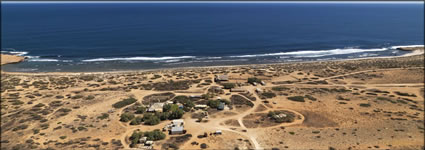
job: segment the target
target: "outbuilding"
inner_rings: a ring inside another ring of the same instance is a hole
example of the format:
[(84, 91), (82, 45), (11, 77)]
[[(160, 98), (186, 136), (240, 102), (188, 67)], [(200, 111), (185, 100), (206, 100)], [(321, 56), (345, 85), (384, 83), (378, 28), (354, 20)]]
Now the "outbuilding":
[(170, 131), (170, 134), (173, 134), (171, 135), (176, 134), (183, 134), (184, 132), (184, 130), (183, 126), (174, 126), (176, 127), (172, 127)]
[(216, 75), (215, 80), (216, 82), (223, 81), (228, 81), (229, 80), (227, 75)]
[(162, 112), (164, 104), (165, 103), (155, 103), (153, 104), (149, 107), (147, 111), (150, 112)]
[(175, 126), (183, 126), (184, 124), (184, 120), (182, 119), (176, 119), (172, 120), (172, 125)]

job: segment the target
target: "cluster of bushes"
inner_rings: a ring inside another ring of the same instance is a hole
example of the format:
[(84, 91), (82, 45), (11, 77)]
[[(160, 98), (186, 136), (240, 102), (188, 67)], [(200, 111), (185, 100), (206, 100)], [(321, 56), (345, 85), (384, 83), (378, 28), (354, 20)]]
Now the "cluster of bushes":
[(227, 100), (222, 99), (220, 100), (209, 100), (207, 103), (207, 105), (211, 108), (218, 108), (220, 103), (222, 102), (226, 104), (227, 105), (231, 103)]
[(109, 118), (109, 114), (107, 113), (102, 113), (102, 115), (97, 117), (97, 118), (102, 120), (105, 119)]
[(316, 101), (318, 99), (310, 95), (305, 95), (304, 97), (312, 101)]
[(202, 93), (201, 98), (204, 99), (208, 100), (209, 99), (214, 97), (215, 95), (215, 94), (211, 92), (207, 92), (209, 93), (203, 94)]
[(223, 83), (221, 84), (224, 88), (225, 89), (231, 89), (236, 87), (236, 84), (234, 83)]
[(145, 113), (147, 108), (142, 106), (138, 106), (140, 107), (137, 107), (135, 113), (137, 114), (141, 114)]
[[(182, 109), (180, 109), (178, 105), (174, 104), (166, 104), (168, 105), (164, 105), (162, 114), (167, 114), (166, 117), (171, 120), (174, 119), (179, 119), (183, 116), (184, 112)], [(163, 120), (165, 120), (164, 118)]]
[(176, 96), (173, 100), (174, 103), (179, 103), (183, 104), (184, 108), (183, 106), (184, 111), (189, 111), (194, 107), (194, 103), (186, 96)]
[(267, 98), (271, 98), (276, 97), (276, 94), (272, 92), (265, 92), (261, 93), (261, 96)]
[[(120, 121), (125, 122), (129, 122), (130, 120), (130, 125), (139, 125), (143, 123), (147, 125), (155, 125), (160, 123), (161, 121), (169, 119), (170, 120), (175, 119), (179, 119), (184, 115), (184, 111), (177, 106), (179, 105), (173, 104), (167, 104), (163, 106), (163, 112), (149, 113), (143, 113), (143, 117), (137, 116), (137, 117), (132, 113), (125, 113), (121, 114), (120, 119)], [(144, 110), (139, 110), (143, 112), (147, 109), (142, 106), (138, 108), (144, 109)]]
[(176, 81), (170, 80), (167, 82), (162, 82), (150, 84), (142, 84), (143, 89), (148, 90), (155, 89), (153, 90), (160, 91), (166, 91), (181, 90), (185, 90), (189, 89), (190, 85), (194, 83), (198, 83), (202, 80), (190, 80)]
[[(293, 122), (295, 118), (295, 114), (291, 112), (287, 111), (268, 111), (270, 112), (266, 115), (277, 123), (292, 122)], [(287, 116), (285, 117), (279, 117), (280, 114), (284, 114)]]
[(395, 91), (394, 93), (401, 96), (414, 97), (418, 97), (414, 94), (404, 93), (403, 92)]
[(131, 97), (130, 98), (124, 99), (118, 102), (113, 104), (113, 107), (116, 108), (121, 108), (131, 104), (137, 101), (135, 98)]
[(360, 104), (359, 105), (359, 106), (364, 107), (370, 107), (372, 105), (368, 103), (362, 103)]
[(343, 88), (337, 89), (339, 88), (329, 88), (331, 89), (327, 88), (320, 88), (320, 90), (327, 92), (334, 92), (338, 93), (351, 92), (352, 90), (347, 89)]
[(291, 89), (283, 86), (276, 86), (271, 88), (273, 89), (271, 90), (278, 91), (282, 91), (289, 90)]
[(255, 77), (251, 78), (248, 78), (248, 82), (247, 80), (248, 83), (253, 84), (254, 82), (258, 83), (262, 82), (260, 81), (262, 80)]
[(134, 131), (132, 135), (130, 137), (131, 142), (130, 147), (134, 148), (137, 145), (135, 144), (139, 144), (139, 140), (143, 137), (147, 137), (147, 140), (155, 141), (165, 139), (166, 135), (159, 130), (157, 128), (156, 130), (145, 132), (138, 131)]

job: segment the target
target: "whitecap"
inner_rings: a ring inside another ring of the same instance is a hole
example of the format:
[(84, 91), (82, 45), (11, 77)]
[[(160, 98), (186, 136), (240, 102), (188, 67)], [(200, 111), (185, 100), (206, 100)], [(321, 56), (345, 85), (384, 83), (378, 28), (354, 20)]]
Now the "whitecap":
[(424, 45), (401, 45), (399, 46), (392, 46), (391, 49), (395, 49), (403, 47), (424, 47)]
[(41, 62), (57, 62), (60, 60), (54, 59), (40, 59), (36, 58), (38, 59), (28, 59), (28, 61)]
[(384, 51), (389, 49), (387, 48), (380, 48), (366, 49), (350, 48), (346, 48), (344, 49), (339, 49), (323, 50), (319, 50), (315, 51), (311, 50), (305, 50), (301, 51), (287, 52), (269, 53), (263, 54), (247, 55), (231, 56), (230, 57), (244, 58), (251, 57), (255, 57), (274, 56), (282, 56), (282, 55), (286, 56), (290, 56), (298, 58), (301, 57), (319, 57), (335, 55), (347, 54), (365, 52), (380, 51)]
[(104, 61), (124, 61), (139, 60), (150, 61), (165, 60), (176, 59), (180, 59), (195, 58), (195, 56), (179, 56), (177, 57), (135, 57), (117, 58), (101, 58), (89, 59), (83, 60), (81, 61), (87, 62)]

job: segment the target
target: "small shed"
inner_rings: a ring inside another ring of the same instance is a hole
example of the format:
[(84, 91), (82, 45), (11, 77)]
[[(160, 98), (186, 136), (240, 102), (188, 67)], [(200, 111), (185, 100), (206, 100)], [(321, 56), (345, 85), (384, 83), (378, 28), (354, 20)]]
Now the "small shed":
[(184, 124), (184, 120), (182, 119), (176, 119), (172, 120), (172, 125), (175, 126), (183, 126)]
[(222, 131), (221, 130), (217, 130), (217, 132), (216, 130), (214, 134), (218, 134), (221, 135), (222, 133)]
[(139, 143), (145, 143), (146, 140), (147, 142), (147, 137), (143, 137), (139, 139)]
[(184, 132), (184, 130), (183, 126), (174, 126), (176, 127), (172, 127), (170, 131), (170, 134), (173, 134), (171, 135), (176, 134), (183, 134)]
[(228, 76), (226, 75), (217, 75), (215, 78), (216, 83), (218, 81), (228, 81)]
[(200, 104), (193, 106), (197, 109), (204, 109), (208, 107), (207, 105)]
[(154, 142), (152, 141), (146, 141), (145, 144), (145, 146), (149, 146), (153, 145)]
[(162, 112), (164, 104), (165, 103), (155, 103), (153, 104), (149, 107), (147, 111), (150, 112)]

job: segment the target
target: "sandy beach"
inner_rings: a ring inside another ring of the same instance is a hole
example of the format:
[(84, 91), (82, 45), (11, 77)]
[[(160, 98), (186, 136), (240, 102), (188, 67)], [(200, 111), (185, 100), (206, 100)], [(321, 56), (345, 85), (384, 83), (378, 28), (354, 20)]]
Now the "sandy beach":
[[(157, 149), (175, 148), (186, 149), (216, 149), (225, 147), (229, 149), (386, 149), (423, 149), (424, 141), (424, 57), (423, 50), (418, 50), (402, 57), (370, 58), (363, 59), (277, 64), (164, 69), (143, 71), (80, 73), (30, 73), (2, 72), (1, 83), (1, 126), (2, 148), (39, 149), (51, 148), (58, 149), (112, 149), (147, 148), (138, 138), (134, 144), (135, 130), (146, 132), (157, 129), (165, 135), (164, 139), (155, 139), (152, 148)], [(144, 119), (150, 115), (165, 115), (159, 112), (152, 113), (147, 110), (155, 103), (170, 102), (183, 107), (184, 113), (181, 118), (184, 122), (185, 133), (173, 134), (163, 130), (173, 119), (165, 118), (151, 125), (153, 119)], [(215, 101), (223, 102), (225, 106), (222, 111), (211, 103)], [(124, 114), (135, 117), (126, 120)], [(271, 113), (285, 117), (281, 120)], [(15, 57), (14, 61), (23, 61)], [(200, 109), (204, 104), (208, 107)], [(1, 58), (14, 58), (8, 56)]]
[(1, 65), (14, 63), (18, 63), (24, 61), (25, 57), (21, 56), (11, 55), (4, 54), (0, 54), (1, 60)]

